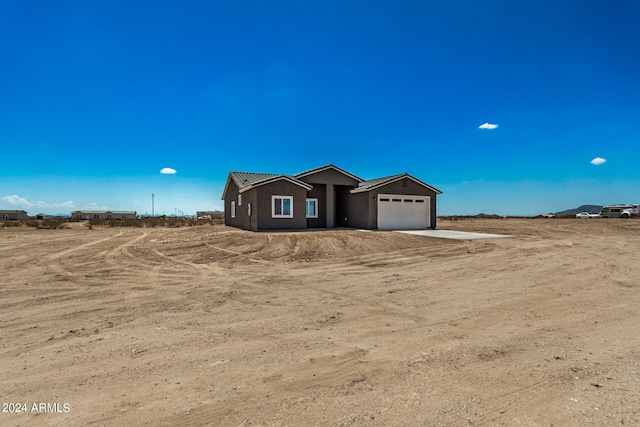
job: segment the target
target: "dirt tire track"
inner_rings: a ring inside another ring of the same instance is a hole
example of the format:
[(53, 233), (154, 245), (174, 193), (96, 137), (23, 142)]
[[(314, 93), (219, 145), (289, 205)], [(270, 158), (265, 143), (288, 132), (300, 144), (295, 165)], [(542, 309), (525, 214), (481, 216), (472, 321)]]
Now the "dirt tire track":
[(640, 425), (640, 390), (635, 372), (640, 372), (640, 337), (636, 332), (640, 314), (640, 254), (627, 248), (640, 248), (640, 221), (506, 220), (442, 221), (440, 228), (508, 234), (514, 238), (488, 241), (448, 241), (388, 232), (363, 233), (349, 230), (315, 232), (253, 233), (221, 226), (141, 229), (45, 230), (0, 230), (3, 272), (0, 311), (0, 394), (11, 400), (33, 402), (69, 401), (73, 410), (66, 414), (0, 414), (0, 424), (59, 425), (312, 425), (335, 426), (358, 425)]
[(124, 243), (109, 251), (104, 255), (104, 260), (105, 264), (111, 267), (120, 267), (125, 268), (129, 266), (126, 264), (119, 264), (116, 260), (118, 255), (125, 255), (127, 254), (137, 262), (145, 262), (147, 261), (136, 257), (131, 256), (128, 252), (125, 252), (128, 247), (141, 240), (147, 237), (151, 232), (146, 232), (142, 234), (129, 239)]
[(85, 249), (107, 242), (124, 234), (122, 231), (116, 235), (89, 242), (78, 246), (66, 249), (48, 256), (47, 259), (47, 267), (55, 272), (55, 273), (71, 277), (77, 277), (76, 273), (65, 268), (60, 264), (60, 260), (64, 257), (73, 253), (76, 253)]

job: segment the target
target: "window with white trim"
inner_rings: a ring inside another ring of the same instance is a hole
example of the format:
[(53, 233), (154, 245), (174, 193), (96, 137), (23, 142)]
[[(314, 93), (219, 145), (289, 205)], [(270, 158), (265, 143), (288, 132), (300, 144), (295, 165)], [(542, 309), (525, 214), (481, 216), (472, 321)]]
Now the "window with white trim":
[(250, 218), (251, 216), (251, 203), (247, 203), (247, 213)]
[(293, 218), (293, 196), (288, 196), (272, 195), (272, 218)]
[(238, 206), (241, 206), (242, 202), (242, 194), (238, 194)]
[(306, 200), (306, 217), (309, 218), (318, 218), (318, 199), (316, 198), (309, 198), (307, 199)]
[(236, 208), (235, 201), (231, 201), (231, 218), (235, 218), (236, 214)]

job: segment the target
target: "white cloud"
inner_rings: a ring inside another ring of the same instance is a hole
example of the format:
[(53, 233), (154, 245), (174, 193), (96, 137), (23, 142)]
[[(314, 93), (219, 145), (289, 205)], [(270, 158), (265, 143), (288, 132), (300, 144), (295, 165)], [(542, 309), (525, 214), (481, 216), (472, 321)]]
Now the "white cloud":
[(484, 123), (477, 128), (482, 129), (492, 130), (497, 128), (498, 126), (498, 124)]
[(71, 200), (65, 202), (59, 203), (50, 203), (42, 201), (30, 201), (15, 194), (14, 195), (6, 196), (2, 197), (2, 200), (12, 206), (17, 206), (27, 208), (75, 208), (74, 202)]
[(86, 204), (82, 207), (82, 210), (108, 210), (111, 209), (107, 206), (103, 206), (96, 204), (98, 203), (92, 202), (94, 203)]
[(174, 169), (170, 168), (164, 168), (159, 172), (162, 174), (175, 174), (178, 172)]
[(594, 165), (600, 165), (605, 163), (606, 161), (606, 159), (599, 157), (597, 157), (592, 160), (591, 161), (590, 163)]

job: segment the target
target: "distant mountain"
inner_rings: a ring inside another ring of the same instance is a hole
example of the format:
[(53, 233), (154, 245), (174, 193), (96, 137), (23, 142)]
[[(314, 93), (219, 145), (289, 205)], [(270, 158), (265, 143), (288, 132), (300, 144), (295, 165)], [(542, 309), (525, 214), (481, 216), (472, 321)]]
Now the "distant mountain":
[(602, 205), (583, 205), (579, 207), (574, 209), (570, 209), (555, 213), (556, 216), (561, 216), (574, 215), (579, 212), (598, 213), (602, 210)]
[(482, 218), (490, 218), (494, 219), (498, 218), (502, 218), (502, 216), (495, 214), (490, 214), (480, 213), (476, 215), (475, 216), (475, 217)]

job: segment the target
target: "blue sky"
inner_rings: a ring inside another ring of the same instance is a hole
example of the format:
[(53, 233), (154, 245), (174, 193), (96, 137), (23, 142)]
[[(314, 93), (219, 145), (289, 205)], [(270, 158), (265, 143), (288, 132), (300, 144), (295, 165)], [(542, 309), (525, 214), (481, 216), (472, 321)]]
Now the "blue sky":
[[(637, 203), (640, 199), (640, 2), (622, 0), (504, 1), (281, 1), (277, 2), (183, 1), (0, 1), (0, 209), (24, 209), (31, 213), (69, 213), (75, 209), (107, 208), (151, 213), (151, 193), (155, 194), (155, 213), (222, 209), (221, 195), (229, 170), (295, 174), (330, 162), (365, 179), (407, 172), (441, 190), (439, 215), (484, 214), (529, 215), (592, 204)], [(498, 124), (496, 129), (480, 129), (483, 123)], [(601, 165), (590, 164), (597, 156), (607, 160)], [(174, 174), (160, 174), (165, 167), (178, 171)]]

